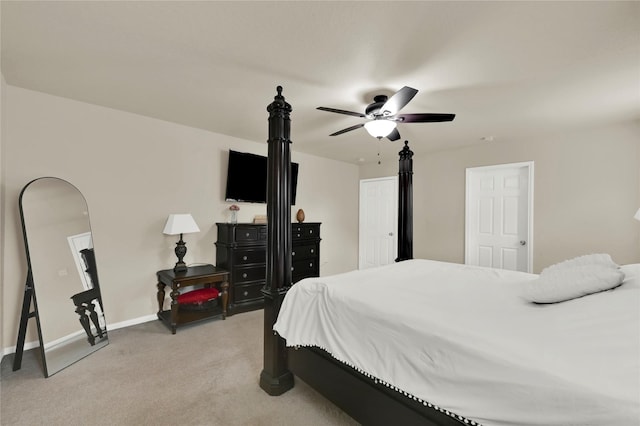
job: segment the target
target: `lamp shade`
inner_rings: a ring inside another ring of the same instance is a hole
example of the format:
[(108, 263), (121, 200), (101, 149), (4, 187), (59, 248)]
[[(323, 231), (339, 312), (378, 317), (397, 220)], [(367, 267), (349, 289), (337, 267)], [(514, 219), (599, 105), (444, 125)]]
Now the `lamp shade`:
[(194, 220), (191, 214), (170, 214), (167, 220), (163, 233), (169, 235), (175, 235), (179, 234), (201, 232)]
[(379, 120), (367, 121), (364, 125), (365, 128), (371, 136), (378, 138), (386, 137), (388, 135), (396, 128), (396, 122), (388, 120), (383, 119)]
[(635, 219), (640, 221), (640, 209), (637, 209), (639, 210), (635, 213), (634, 218)]

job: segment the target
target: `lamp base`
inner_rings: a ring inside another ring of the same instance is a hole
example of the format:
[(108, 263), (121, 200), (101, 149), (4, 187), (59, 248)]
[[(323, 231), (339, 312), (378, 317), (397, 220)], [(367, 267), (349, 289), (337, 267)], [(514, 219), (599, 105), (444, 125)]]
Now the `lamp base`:
[(182, 238), (182, 234), (180, 234), (180, 240), (176, 243), (175, 252), (176, 256), (178, 257), (178, 261), (173, 269), (175, 273), (182, 272), (187, 272), (187, 265), (182, 261), (187, 252), (186, 246)]
[(185, 263), (177, 262), (173, 269), (174, 272), (178, 273), (187, 271), (187, 267)]

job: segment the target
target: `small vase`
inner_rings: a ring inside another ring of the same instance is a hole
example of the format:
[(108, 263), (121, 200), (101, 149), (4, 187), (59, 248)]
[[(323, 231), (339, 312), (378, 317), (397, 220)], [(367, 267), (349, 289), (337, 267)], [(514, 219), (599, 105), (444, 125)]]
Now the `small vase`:
[(296, 217), (297, 221), (300, 223), (304, 222), (305, 218), (305, 214), (303, 210), (301, 209), (300, 208), (297, 212)]
[(231, 213), (229, 223), (235, 224), (236, 222), (237, 224), (237, 211), (233, 210), (231, 210), (230, 213)]

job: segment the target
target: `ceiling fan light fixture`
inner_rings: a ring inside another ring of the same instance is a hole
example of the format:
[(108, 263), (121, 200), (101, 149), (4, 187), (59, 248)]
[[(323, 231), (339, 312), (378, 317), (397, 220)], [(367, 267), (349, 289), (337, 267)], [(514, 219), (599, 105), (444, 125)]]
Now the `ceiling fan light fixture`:
[(417, 93), (419, 90), (406, 86), (404, 86), (389, 98), (385, 95), (380, 95), (374, 96), (374, 102), (368, 105), (365, 109), (365, 114), (357, 112), (325, 107), (317, 107), (318, 110), (358, 117), (368, 120), (364, 123), (354, 125), (330, 134), (330, 136), (337, 136), (364, 127), (370, 135), (381, 140), (384, 136), (391, 141), (395, 141), (401, 138), (399, 132), (396, 130), (397, 122), (410, 123), (419, 123), (452, 121), (456, 114), (428, 113), (424, 113), (398, 114), (398, 112), (406, 106)]
[(396, 128), (396, 124), (394, 121), (386, 120), (373, 120), (365, 123), (364, 126), (365, 128), (371, 136), (378, 138), (386, 137), (388, 135)]

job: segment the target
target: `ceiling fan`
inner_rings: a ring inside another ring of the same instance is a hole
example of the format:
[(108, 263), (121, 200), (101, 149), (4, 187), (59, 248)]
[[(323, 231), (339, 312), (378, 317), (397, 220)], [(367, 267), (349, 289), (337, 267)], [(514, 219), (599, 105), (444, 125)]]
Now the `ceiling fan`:
[(419, 91), (406, 85), (389, 98), (385, 95), (378, 95), (374, 97), (374, 102), (367, 106), (364, 114), (360, 113), (332, 108), (322, 107), (316, 108), (319, 110), (354, 116), (367, 119), (367, 122), (355, 125), (338, 131), (329, 136), (335, 136), (364, 127), (373, 136), (379, 139), (385, 137), (392, 141), (400, 139), (400, 135), (396, 127), (398, 123), (412, 123), (452, 121), (456, 114), (425, 113), (398, 114), (399, 111), (406, 106), (417, 93)]

